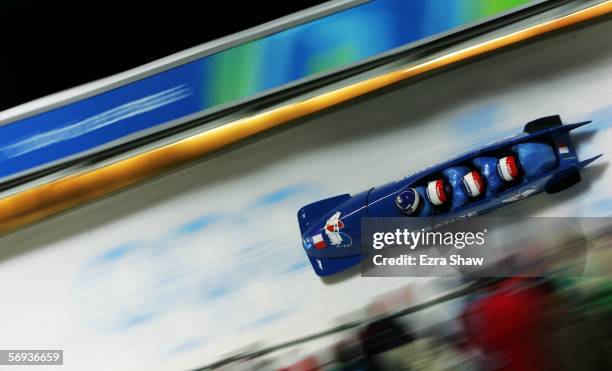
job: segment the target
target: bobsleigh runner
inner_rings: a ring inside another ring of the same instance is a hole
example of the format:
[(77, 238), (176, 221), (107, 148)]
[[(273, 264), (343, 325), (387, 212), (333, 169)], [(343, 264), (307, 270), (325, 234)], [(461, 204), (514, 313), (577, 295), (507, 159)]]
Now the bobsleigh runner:
[(523, 132), (515, 136), (475, 150), (396, 181), (353, 195), (345, 194), (322, 200), (302, 207), (297, 213), (304, 249), (317, 276), (329, 276), (361, 262), (361, 217), (423, 217), (440, 216), (448, 219), (476, 216), (544, 191), (554, 194), (580, 181), (580, 170), (602, 155), (579, 162), (568, 132), (590, 122), (563, 125), (559, 116), (549, 116), (532, 121), (525, 125)]

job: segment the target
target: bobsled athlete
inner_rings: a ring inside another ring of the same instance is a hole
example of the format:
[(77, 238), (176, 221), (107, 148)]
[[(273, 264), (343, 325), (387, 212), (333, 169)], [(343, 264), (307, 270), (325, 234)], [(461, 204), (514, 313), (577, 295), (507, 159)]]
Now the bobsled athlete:
[(396, 199), (396, 205), (398, 209), (403, 215), (410, 216), (418, 216), (423, 208), (424, 201), (422, 196), (413, 188), (407, 188), (407, 189), (399, 193)]
[(479, 172), (475, 170), (472, 170), (465, 175), (462, 180), (462, 187), (465, 194), (470, 197), (473, 198), (480, 196), (484, 190), (485, 186), (481, 176)]
[(435, 206), (439, 206), (446, 205), (450, 200), (452, 196), (452, 188), (449, 183), (442, 179), (437, 179), (432, 181), (428, 182), (427, 187), (427, 197), (431, 203)]
[(517, 162), (515, 156), (512, 155), (503, 157), (498, 161), (497, 166), (497, 173), (503, 180), (507, 182), (511, 182), (519, 178), (520, 174), (519, 167)]
[(450, 185), (445, 181), (441, 179), (437, 179), (432, 181), (428, 182), (427, 187), (419, 186), (415, 188), (411, 187), (407, 188), (399, 193), (396, 198), (396, 206), (400, 213), (406, 216), (418, 216), (425, 217), (433, 215), (433, 211), (434, 207), (439, 207), (447, 205), (450, 201), (452, 197), (452, 190)]
[(396, 198), (396, 205), (401, 214), (408, 216), (423, 216), (421, 217), (431, 216), (433, 212), (432, 206), (426, 196), (425, 187), (419, 186), (415, 188), (411, 187), (407, 188), (398, 194)]
[(509, 155), (501, 158), (484, 156), (475, 158), (472, 162), (479, 172), (485, 183), (486, 197), (493, 197), (508, 188), (513, 183), (521, 178), (521, 173), (518, 161), (514, 155)]

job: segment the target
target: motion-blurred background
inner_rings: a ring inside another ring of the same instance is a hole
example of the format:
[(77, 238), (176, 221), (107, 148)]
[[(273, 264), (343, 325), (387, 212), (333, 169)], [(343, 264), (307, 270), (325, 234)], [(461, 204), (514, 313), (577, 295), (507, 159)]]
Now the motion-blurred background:
[(64, 0), (49, 2), (30, 0), (5, 0), (0, 3), (0, 31), (4, 37), (0, 76), (3, 83), (0, 100), (0, 111), (34, 99), (127, 70), (197, 45), (244, 30), (324, 2), (313, 0), (299, 0), (276, 4), (272, 2), (216, 2), (212, 8), (202, 2), (182, 1), (155, 3), (140, 1), (95, 1), (91, 2)]
[[(550, 276), (536, 279), (510, 279), (481, 282), (434, 278), (361, 278), (358, 271), (327, 281), (314, 275), (302, 249), (295, 213), (303, 205), (335, 194), (360, 192), (479, 146), (518, 132), (527, 120), (559, 113), (565, 122), (594, 121), (576, 140), (580, 157), (605, 153), (600, 163), (584, 170), (582, 183), (558, 195), (542, 195), (503, 209), (496, 215), (612, 217), (612, 179), (608, 162), (612, 125), (612, 19), (604, 17), (420, 79), (406, 82), (297, 121), (163, 176), (0, 237), (0, 349), (63, 349), (66, 370), (188, 370), (348, 323), (358, 324), (351, 329), (223, 366), (229, 369), (294, 370), (481, 370), (610, 369), (610, 321), (609, 240), (598, 241), (589, 258), (591, 277)], [(114, 74), (198, 44), (268, 21), (321, 2), (255, 3), (176, 3), (150, 4), (18, 1), (2, 3), (3, 55), (1, 108), (7, 108), (69, 87)], [(366, 320), (407, 308), (450, 293), (461, 292), (442, 304), (392, 319)], [(464, 20), (470, 17), (445, 2), (432, 2), (438, 10)], [(253, 65), (249, 55), (235, 63), (241, 68)], [(333, 24), (321, 35), (333, 37)], [(524, 3), (500, 1), (510, 8)]]

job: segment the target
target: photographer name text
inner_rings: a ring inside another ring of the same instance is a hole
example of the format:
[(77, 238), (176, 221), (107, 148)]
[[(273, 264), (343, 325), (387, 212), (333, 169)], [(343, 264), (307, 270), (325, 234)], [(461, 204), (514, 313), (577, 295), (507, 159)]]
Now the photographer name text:
[(379, 266), (482, 266), (484, 263), (484, 257), (464, 257), (460, 255), (451, 255), (447, 257), (431, 257), (425, 254), (421, 254), (417, 256), (411, 255), (403, 255), (395, 257), (385, 257), (382, 255), (374, 255), (372, 259), (374, 265)]

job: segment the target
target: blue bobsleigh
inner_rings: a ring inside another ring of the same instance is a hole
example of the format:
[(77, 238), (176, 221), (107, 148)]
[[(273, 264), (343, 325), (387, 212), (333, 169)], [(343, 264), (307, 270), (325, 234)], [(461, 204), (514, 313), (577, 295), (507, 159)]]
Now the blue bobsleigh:
[(494, 143), (401, 179), (354, 195), (345, 194), (318, 201), (302, 207), (297, 213), (302, 239), (302, 244), (316, 274), (320, 276), (329, 276), (361, 262), (361, 218), (366, 217), (438, 216), (449, 219), (476, 216), (541, 192), (556, 193), (580, 181), (580, 170), (601, 156), (599, 155), (580, 162), (568, 135), (570, 131), (590, 122), (563, 125), (559, 116), (549, 116), (532, 121), (525, 125), (523, 132), (513, 137)]

